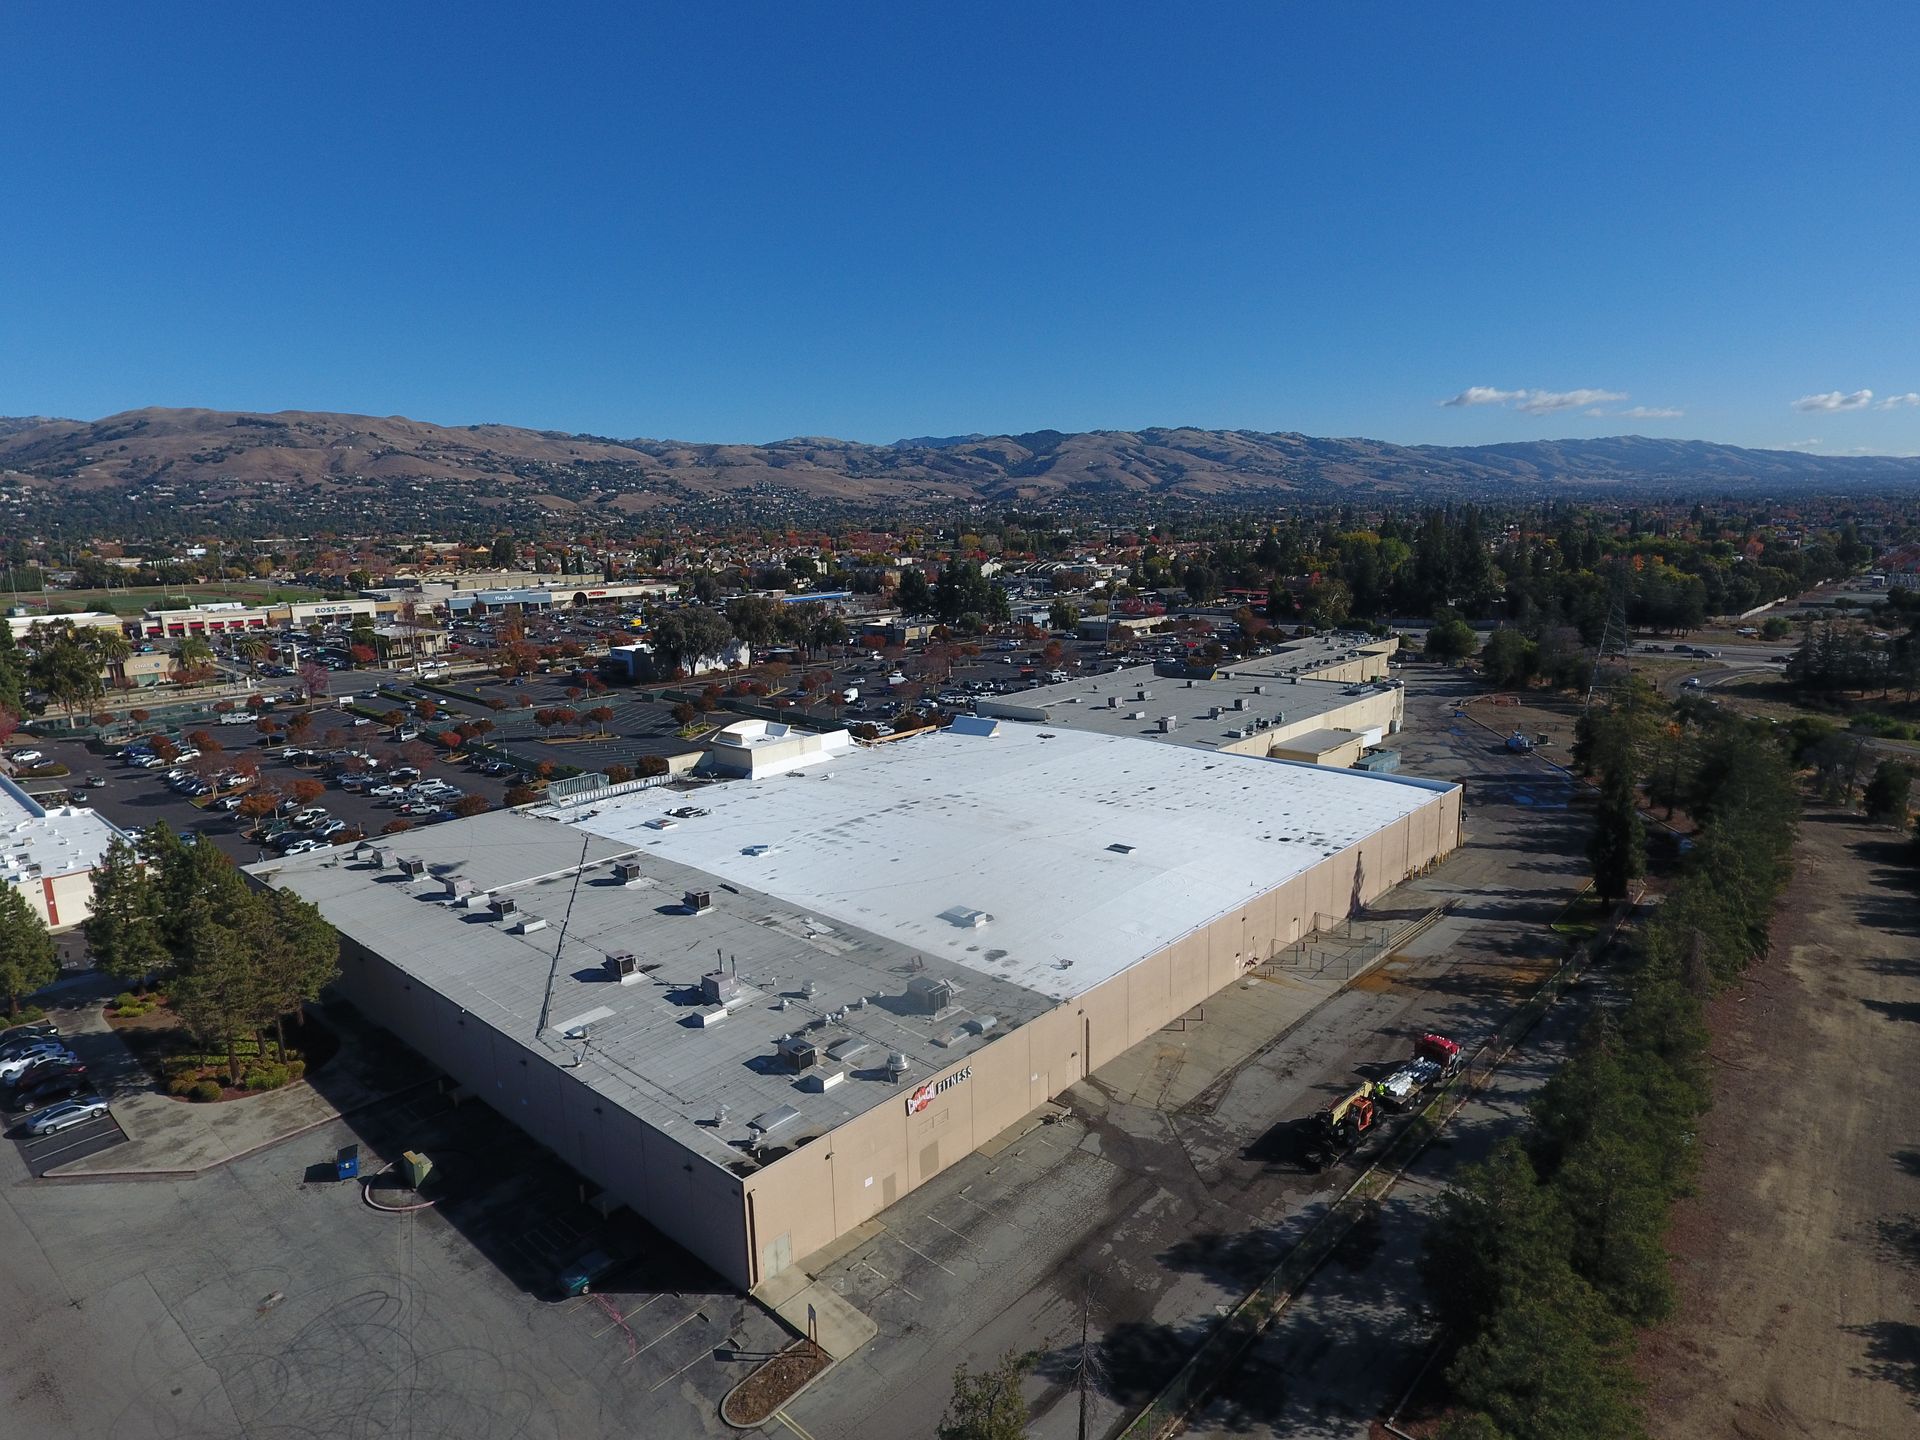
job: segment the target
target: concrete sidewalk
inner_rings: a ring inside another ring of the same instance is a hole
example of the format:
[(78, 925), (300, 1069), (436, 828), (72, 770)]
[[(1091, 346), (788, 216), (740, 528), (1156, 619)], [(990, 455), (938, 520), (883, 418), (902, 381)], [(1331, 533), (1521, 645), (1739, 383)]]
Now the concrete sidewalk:
[(163, 1094), (106, 1019), (104, 1009), (115, 983), (102, 976), (93, 984), (73, 984), (61, 998), (67, 1003), (49, 1010), (107, 1099), (128, 1142), (49, 1170), (44, 1178), (62, 1180), (181, 1178), (218, 1166), (428, 1081), (434, 1073), (421, 1060), (377, 1046), (362, 1028), (329, 1015), (325, 1021), (340, 1039), (340, 1049), (314, 1081), (300, 1080), (282, 1089), (215, 1104), (193, 1103)]

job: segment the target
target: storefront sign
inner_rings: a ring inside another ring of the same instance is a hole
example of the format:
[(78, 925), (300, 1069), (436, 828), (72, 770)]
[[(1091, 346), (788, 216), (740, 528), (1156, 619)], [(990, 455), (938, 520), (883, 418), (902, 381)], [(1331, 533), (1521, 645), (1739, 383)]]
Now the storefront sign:
[(906, 1099), (907, 1112), (911, 1115), (919, 1113), (928, 1107), (936, 1096), (971, 1077), (971, 1070), (969, 1066), (937, 1081), (931, 1081), (917, 1087)]

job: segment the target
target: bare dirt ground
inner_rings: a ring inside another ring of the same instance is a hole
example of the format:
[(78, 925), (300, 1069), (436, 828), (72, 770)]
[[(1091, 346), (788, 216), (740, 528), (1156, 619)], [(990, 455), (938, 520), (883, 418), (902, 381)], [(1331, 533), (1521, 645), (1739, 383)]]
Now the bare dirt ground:
[(1920, 891), (1898, 835), (1835, 809), (1809, 813), (1797, 848), (1798, 870), (1775, 923), (1772, 953), (1711, 1009), (1717, 1104), (1702, 1129), (1703, 1161), (1698, 1194), (1679, 1207), (1670, 1240), (1679, 1299), (1678, 1317), (1647, 1337), (1639, 1357), (1652, 1433), (1661, 1440), (1773, 1440), (1820, 1436), (1894, 1437), (1920, 1434), (1920, 1122), (1912, 1102), (1920, 1077)]

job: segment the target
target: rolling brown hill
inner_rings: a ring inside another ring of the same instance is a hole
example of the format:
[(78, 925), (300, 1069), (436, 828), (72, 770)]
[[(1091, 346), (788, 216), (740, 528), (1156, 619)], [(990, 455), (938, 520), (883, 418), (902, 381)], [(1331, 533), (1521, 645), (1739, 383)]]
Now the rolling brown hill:
[(0, 490), (18, 522), (86, 523), (90, 516), (188, 530), (215, 520), (237, 532), (378, 520), (394, 528), (443, 527), (451, 517), (502, 518), (508, 513), (613, 521), (652, 509), (748, 511), (983, 503), (1233, 505), (1291, 497), (1302, 501), (1636, 489), (1665, 491), (1706, 486), (1720, 491), (1920, 485), (1920, 459), (1833, 457), (1634, 437), (1470, 447), (1399, 446), (1373, 440), (1182, 428), (916, 439), (886, 446), (810, 437), (759, 445), (719, 445), (567, 434), (498, 425), (450, 427), (402, 418), (294, 411), (254, 414), (195, 409), (144, 409), (90, 421), (0, 418)]

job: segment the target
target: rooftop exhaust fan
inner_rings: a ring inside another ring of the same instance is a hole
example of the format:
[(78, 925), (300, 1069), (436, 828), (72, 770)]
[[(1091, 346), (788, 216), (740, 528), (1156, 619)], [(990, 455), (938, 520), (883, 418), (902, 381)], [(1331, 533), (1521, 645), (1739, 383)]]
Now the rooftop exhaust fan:
[(636, 983), (643, 978), (637, 959), (632, 952), (615, 952), (607, 954), (603, 963), (606, 972), (610, 980), (623, 985)]

